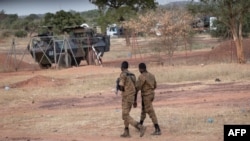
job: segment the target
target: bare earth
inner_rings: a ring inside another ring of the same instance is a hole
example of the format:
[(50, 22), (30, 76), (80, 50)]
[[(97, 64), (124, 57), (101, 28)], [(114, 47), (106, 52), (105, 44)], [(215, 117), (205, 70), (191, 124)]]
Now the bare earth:
[[(87, 141), (91, 140), (106, 141), (122, 141), (127, 140), (131, 141), (140, 140), (147, 141), (151, 140), (164, 141), (205, 141), (209, 140), (216, 141), (223, 141), (223, 124), (250, 124), (250, 81), (238, 81), (226, 82), (220, 81), (206, 82), (202, 81), (198, 82), (190, 82), (171, 84), (167, 82), (158, 84), (154, 106), (162, 132), (162, 136), (150, 136), (154, 129), (151, 121), (148, 116), (144, 124), (148, 127), (143, 137), (139, 137), (139, 132), (131, 126), (130, 129), (131, 138), (125, 139), (119, 137), (123, 130), (123, 122), (121, 119), (121, 99), (120, 95), (115, 95), (114, 90), (115, 84), (95, 84), (101, 78), (116, 80), (120, 72), (120, 62), (125, 58), (115, 59), (110, 58), (106, 60), (104, 56), (104, 62), (103, 67), (99, 66), (88, 66), (82, 63), (80, 67), (76, 67), (64, 69), (53, 69), (41, 70), (34, 64), (29, 64), (29, 62), (22, 62), (23, 68), (26, 64), (29, 69), (20, 71), (0, 72), (0, 140), (3, 141)], [(137, 72), (136, 65), (142, 61), (149, 63), (151, 67), (160, 69), (170, 67), (165, 62), (155, 63), (155, 60), (147, 58), (140, 59), (139, 55), (135, 58), (126, 59), (131, 63), (131, 70)], [(189, 52), (188, 56), (195, 56), (199, 58), (206, 55), (213, 55), (210, 50)], [(139, 120), (140, 110), (141, 106), (131, 110), (131, 115), (137, 120)], [(186, 59), (185, 53), (179, 53), (175, 58)], [(208, 63), (208, 57), (197, 64)], [(3, 63), (7, 57), (1, 54)], [(140, 97), (138, 97), (138, 103), (140, 103)], [(103, 89), (100, 85), (104, 85)]]

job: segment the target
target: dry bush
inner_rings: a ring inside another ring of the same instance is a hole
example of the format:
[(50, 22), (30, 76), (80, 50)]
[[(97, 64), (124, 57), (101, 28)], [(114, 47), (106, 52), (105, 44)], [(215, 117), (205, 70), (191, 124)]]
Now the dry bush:
[(124, 24), (125, 27), (132, 30), (132, 35), (136, 35), (134, 34), (137, 33), (141, 32), (147, 35), (156, 34), (159, 36), (158, 41), (162, 42), (162, 46), (158, 46), (158, 47), (157, 51), (161, 52), (162, 51), (166, 51), (168, 55), (172, 58), (174, 51), (176, 51), (179, 46), (180, 46), (181, 42), (187, 43), (187, 41), (191, 28), (190, 24), (192, 19), (192, 16), (185, 11), (176, 9), (177, 10), (165, 10), (149, 11), (143, 14), (139, 14), (136, 18), (126, 22)]

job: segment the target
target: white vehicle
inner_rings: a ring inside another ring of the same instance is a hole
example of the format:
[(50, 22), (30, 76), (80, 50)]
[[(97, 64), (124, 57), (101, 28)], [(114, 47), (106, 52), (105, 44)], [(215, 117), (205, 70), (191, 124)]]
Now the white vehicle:
[(119, 29), (120, 31), (120, 28), (115, 24), (111, 24), (113, 25), (108, 26), (106, 30), (106, 34), (111, 37), (117, 37), (120, 33)]
[(214, 26), (214, 21), (218, 19), (215, 17), (210, 17), (209, 20), (209, 26), (210, 30), (216, 30), (218, 28)]
[(156, 27), (151, 28), (150, 33), (155, 34), (157, 36), (161, 36), (162, 34), (160, 28), (163, 26), (159, 23), (158, 23), (154, 26)]

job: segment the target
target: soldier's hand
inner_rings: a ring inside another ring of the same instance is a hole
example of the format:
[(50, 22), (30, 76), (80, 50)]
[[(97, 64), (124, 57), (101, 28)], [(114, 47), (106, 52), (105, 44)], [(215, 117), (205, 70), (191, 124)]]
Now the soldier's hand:
[(134, 108), (138, 107), (137, 106), (137, 102), (134, 102), (133, 105)]

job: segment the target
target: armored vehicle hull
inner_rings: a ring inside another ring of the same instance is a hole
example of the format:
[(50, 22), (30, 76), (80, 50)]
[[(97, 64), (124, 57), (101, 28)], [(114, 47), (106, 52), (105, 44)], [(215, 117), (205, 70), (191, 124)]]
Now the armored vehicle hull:
[(104, 53), (110, 51), (110, 37), (105, 35), (95, 34), (93, 30), (82, 27), (71, 27), (69, 28), (65, 28), (65, 31), (70, 34), (61, 37), (57, 36), (37, 36), (32, 38), (31, 42), (28, 48), (32, 56), (39, 64), (41, 68), (48, 68), (52, 66), (52, 64), (56, 64), (61, 67), (79, 66), (79, 65), (82, 60), (86, 60), (88, 65), (92, 65), (97, 64), (101, 65), (102, 63), (101, 57), (103, 57)]

